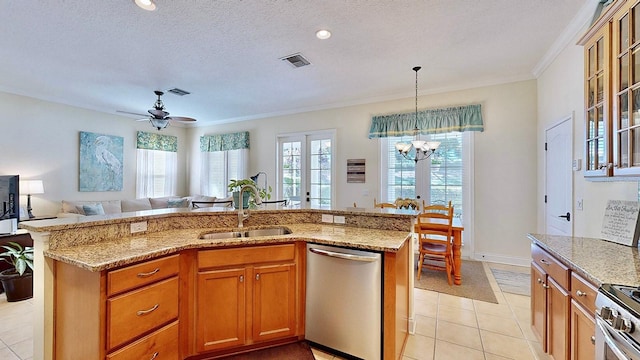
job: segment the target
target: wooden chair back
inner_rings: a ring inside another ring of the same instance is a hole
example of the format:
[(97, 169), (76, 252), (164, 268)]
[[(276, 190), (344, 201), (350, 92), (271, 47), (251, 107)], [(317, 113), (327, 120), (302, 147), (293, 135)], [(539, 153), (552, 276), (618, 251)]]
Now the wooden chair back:
[(378, 203), (374, 197), (374, 208), (397, 208), (397, 205), (393, 203)]
[[(449, 284), (452, 285), (453, 259), (452, 243), (453, 231), (453, 216), (454, 210), (449, 201), (449, 206), (437, 204), (426, 206), (418, 216), (414, 229), (418, 236), (419, 248), (418, 279), (420, 279), (423, 267), (446, 271)], [(439, 266), (438, 261), (445, 262)]]

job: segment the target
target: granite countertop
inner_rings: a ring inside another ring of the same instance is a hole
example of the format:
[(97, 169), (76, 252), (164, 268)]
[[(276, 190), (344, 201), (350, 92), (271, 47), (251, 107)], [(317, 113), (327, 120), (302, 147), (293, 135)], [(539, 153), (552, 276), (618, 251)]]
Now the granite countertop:
[(606, 283), (634, 286), (640, 286), (640, 256), (636, 247), (626, 246), (600, 239), (537, 234), (528, 234), (529, 239), (549, 252), (574, 271), (599, 286)]
[[(109, 239), (95, 243), (44, 251), (44, 256), (67, 263), (92, 271), (101, 271), (178, 252), (187, 249), (211, 249), (228, 246), (261, 245), (297, 241), (301, 241), (340, 246), (383, 252), (397, 252), (410, 237), (410, 231), (384, 230), (334, 225), (328, 225), (308, 223), (282, 225), (292, 230), (292, 234), (243, 238), (215, 239), (199, 239), (200, 235), (211, 232), (231, 231), (235, 228), (206, 228), (170, 230), (120, 238)], [(251, 228), (262, 228), (270, 226), (259, 226)], [(252, 229), (248, 227), (243, 230)]]

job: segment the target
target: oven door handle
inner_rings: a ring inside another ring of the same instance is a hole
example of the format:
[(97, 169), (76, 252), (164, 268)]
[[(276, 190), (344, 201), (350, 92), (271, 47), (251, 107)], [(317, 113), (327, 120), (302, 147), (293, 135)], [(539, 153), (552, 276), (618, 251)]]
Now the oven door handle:
[[(631, 349), (628, 350), (634, 350), (633, 345), (629, 344), (626, 340), (620, 338), (614, 334), (610, 333), (606, 326), (603, 325), (603, 320), (596, 318), (596, 324), (598, 327), (604, 338), (605, 343), (607, 344), (609, 349), (615, 354), (618, 359), (623, 360), (630, 360), (619, 348), (619, 346), (616, 342), (616, 340), (621, 341)], [(613, 338), (615, 335), (616, 339)]]

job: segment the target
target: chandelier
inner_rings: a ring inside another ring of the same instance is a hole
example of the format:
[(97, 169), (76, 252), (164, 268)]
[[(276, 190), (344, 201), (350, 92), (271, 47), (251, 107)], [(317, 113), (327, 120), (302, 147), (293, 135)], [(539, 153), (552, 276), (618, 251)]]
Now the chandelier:
[[(412, 160), (416, 163), (419, 161), (427, 159), (436, 151), (441, 142), (420, 140), (420, 135), (418, 127), (418, 71), (422, 68), (418, 65), (412, 69), (416, 72), (415, 91), (416, 95), (415, 100), (415, 117), (414, 140), (407, 144), (400, 142), (396, 143), (395, 147), (404, 158)], [(410, 155), (411, 152), (415, 155)]]

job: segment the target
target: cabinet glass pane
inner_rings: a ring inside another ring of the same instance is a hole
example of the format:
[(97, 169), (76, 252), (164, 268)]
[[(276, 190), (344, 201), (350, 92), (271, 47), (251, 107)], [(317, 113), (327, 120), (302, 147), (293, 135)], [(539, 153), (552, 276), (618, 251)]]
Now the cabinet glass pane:
[(595, 158), (595, 141), (589, 141), (587, 142), (588, 152), (588, 170), (594, 170), (596, 169)]
[(619, 70), (620, 74), (619, 83), (620, 81), (619, 91), (621, 91), (627, 89), (629, 85), (629, 60), (628, 53), (626, 53), (620, 58), (619, 63)]
[(598, 168), (601, 168), (606, 165), (606, 159), (604, 155), (605, 153), (605, 149), (604, 147), (605, 143), (604, 139), (600, 138), (596, 140), (597, 148), (598, 154), (597, 152), (598, 162)]
[(618, 138), (619, 144), (620, 166), (624, 168), (629, 167), (628, 148), (628, 132), (626, 131), (622, 131), (624, 132), (620, 132)]
[(640, 88), (638, 88), (632, 91), (632, 102), (633, 100), (632, 109), (632, 118), (633, 116), (632, 123), (633, 125), (637, 125), (640, 124)]
[(632, 67), (631, 71), (632, 69), (631, 77), (632, 81), (630, 85), (637, 84), (640, 80), (640, 53), (637, 52), (640, 50), (640, 47), (635, 47), (631, 55)]
[(632, 152), (633, 156), (632, 160), (633, 166), (640, 166), (640, 129), (636, 128), (632, 130), (633, 141), (632, 146)]
[(588, 101), (589, 105), (587, 106), (591, 107), (594, 106), (595, 102), (595, 94), (596, 82), (596, 78), (592, 78), (589, 82), (588, 97)]
[(596, 79), (597, 85), (596, 83), (597, 89), (597, 103), (601, 103), (603, 101), (604, 97), (603, 89), (604, 89), (603, 79), (603, 75), (601, 74), (599, 74)]
[(620, 129), (624, 129), (629, 127), (629, 119), (628, 96), (628, 92), (625, 92), (619, 95), (619, 127)]
[(640, 39), (640, 6), (636, 5), (637, 6), (634, 6), (632, 10), (633, 16), (632, 27), (633, 25), (633, 38), (632, 43), (634, 43)]
[(605, 39), (601, 38), (596, 42), (597, 52), (596, 67), (597, 71), (600, 71), (604, 69), (604, 40)]
[(587, 133), (588, 131), (587, 138), (589, 139), (594, 138), (596, 133), (595, 122), (595, 109), (589, 110), (588, 116)]
[(628, 19), (629, 19), (628, 15), (625, 15), (619, 22), (620, 37), (619, 50), (619, 54), (627, 50), (629, 46), (629, 28)]
[(605, 133), (604, 122), (603, 111), (602, 107), (596, 107), (597, 130), (597, 136), (600, 137), (604, 137)]
[(592, 77), (595, 73), (596, 59), (596, 47), (595, 45), (591, 47), (590, 47), (588, 51), (588, 77)]

